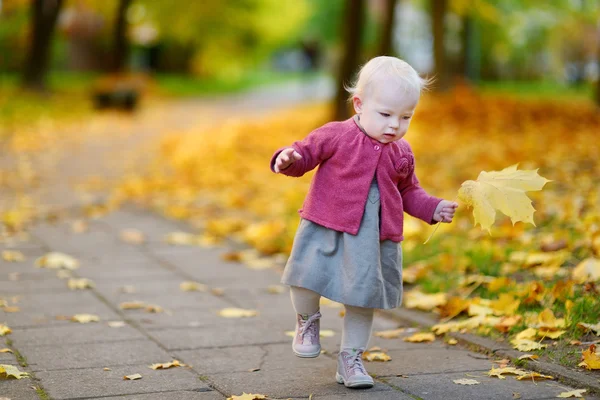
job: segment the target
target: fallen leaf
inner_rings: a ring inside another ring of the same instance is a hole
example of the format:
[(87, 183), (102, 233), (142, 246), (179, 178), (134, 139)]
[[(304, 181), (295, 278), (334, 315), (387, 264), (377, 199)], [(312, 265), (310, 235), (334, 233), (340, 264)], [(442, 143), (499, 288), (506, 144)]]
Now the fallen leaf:
[(531, 200), (525, 195), (525, 191), (540, 191), (544, 185), (550, 181), (538, 175), (537, 170), (517, 170), (516, 164), (499, 171), (490, 172), (482, 171), (476, 181), (469, 180), (463, 183), (458, 193), (458, 198), (473, 209), (475, 225), (479, 224), (490, 233), (490, 228), (494, 222), (497, 210), (510, 217), (513, 224), (519, 221), (528, 222), (534, 225), (533, 214), (535, 210), (531, 204)]
[(212, 288), (210, 292), (214, 295), (217, 296), (223, 296), (224, 294), (224, 289), (222, 288)]
[(205, 284), (202, 284), (198, 282), (192, 281), (185, 281), (181, 283), (180, 284), (180, 290), (185, 292), (194, 291), (200, 291), (205, 292), (209, 289), (208, 288)]
[(88, 231), (88, 225), (86, 221), (84, 220), (75, 220), (71, 225), (71, 230), (75, 233), (83, 233), (87, 231)]
[(119, 308), (123, 310), (143, 309), (147, 306), (144, 302), (138, 301), (133, 301), (131, 302), (124, 302), (120, 303)]
[(439, 306), (441, 306), (447, 303), (447, 294), (445, 293), (426, 294), (417, 290), (411, 290), (405, 294), (404, 306), (407, 308), (415, 308), (420, 309), (426, 311), (430, 311)]
[(21, 262), (25, 260), (25, 258), (23, 254), (19, 251), (11, 250), (5, 250), (3, 251), (2, 252), (2, 257), (5, 261), (10, 262)]
[(451, 345), (455, 345), (459, 343), (458, 342), (456, 339), (452, 338), (448, 340), (447, 343), (447, 344)]
[(102, 369), (105, 371), (111, 371), (111, 368), (106, 367)]
[(267, 292), (271, 294), (281, 294), (285, 292), (287, 288), (285, 286), (279, 285), (269, 285), (267, 288)]
[(553, 381), (554, 377), (546, 375), (543, 375), (539, 373), (535, 372), (527, 372), (524, 374), (520, 375), (515, 379), (519, 380), (523, 380), (527, 379), (531, 380), (540, 379), (548, 379)]
[(166, 363), (158, 363), (150, 365), (149, 368), (154, 369), (152, 370), (162, 369), (166, 369), (174, 367), (186, 366), (186, 365), (181, 363), (177, 360), (173, 360), (172, 362)]
[(146, 305), (146, 308), (145, 306), (144, 311), (151, 313), (161, 313), (165, 311), (161, 306), (155, 305)]
[(85, 323), (96, 322), (100, 321), (100, 319), (98, 316), (91, 314), (77, 314), (70, 317), (73, 322)]
[(586, 368), (589, 370), (596, 370), (600, 369), (600, 354), (596, 353), (596, 347), (593, 343), (587, 350), (582, 351), (582, 355), (583, 361), (578, 365)]
[(540, 357), (538, 355), (528, 354), (524, 354), (517, 358), (520, 360), (527, 359), (532, 360), (536, 360)]
[(397, 329), (381, 331), (374, 332), (375, 336), (383, 338), (388, 339), (398, 338), (402, 332), (403, 333), (405, 330), (405, 328), (399, 328)]
[(243, 309), (237, 308), (226, 308), (219, 311), (218, 315), (223, 317), (226, 318), (232, 318), (253, 317), (259, 314), (256, 310)]
[(319, 302), (320, 305), (331, 308), (342, 308), (343, 306), (343, 304), (331, 300), (324, 297), (321, 297), (320, 301)]
[(572, 278), (578, 283), (595, 282), (600, 280), (600, 259), (596, 258), (587, 258), (579, 263), (572, 271)]
[(27, 372), (23, 372), (19, 370), (16, 366), (0, 364), (0, 377), (4, 378), (8, 378), (13, 377), (17, 379), (21, 379), (25, 377), (29, 377), (29, 374)]
[(385, 352), (371, 349), (370, 350), (364, 351), (362, 357), (363, 360), (370, 361), (377, 361), (384, 362), (391, 361), (391, 357), (387, 354)]
[(199, 241), (199, 237), (190, 233), (182, 232), (172, 232), (165, 235), (164, 240), (166, 243), (174, 245), (196, 245)]
[(145, 240), (145, 236), (141, 231), (134, 229), (126, 229), (120, 232), (120, 239), (125, 242), (127, 243), (134, 244), (142, 244)]
[(587, 392), (587, 390), (585, 389), (576, 389), (576, 390), (565, 392), (563, 392), (556, 396), (558, 398), (573, 398), (571, 397), (578, 398), (583, 398), (582, 394)]
[(123, 321), (110, 321), (106, 324), (110, 327), (113, 328), (118, 328), (123, 327), (127, 324)]
[(599, 322), (595, 324), (590, 324), (581, 322), (577, 324), (577, 326), (584, 329), (588, 331), (592, 331), (598, 336), (600, 336), (600, 322)]
[(481, 383), (473, 379), (456, 379), (458, 380), (453, 380), (454, 383), (462, 385), (476, 385)]
[(4, 349), (0, 349), (0, 353), (13, 353), (13, 351), (11, 349), (7, 348), (2, 348)]
[(85, 278), (81, 278), (77, 279), (74, 278), (70, 278), (67, 283), (68, 288), (72, 290), (91, 288), (95, 287), (95, 285), (93, 281), (89, 279)]
[(228, 397), (227, 400), (262, 400), (267, 399), (267, 395), (257, 394), (248, 394), (244, 392), (243, 393), (243, 394), (238, 396), (236, 395), (231, 396), (233, 397)]
[(403, 341), (416, 343), (425, 342), (432, 342), (436, 339), (434, 333), (417, 333), (409, 337), (403, 338)]
[(35, 263), (36, 266), (41, 268), (46, 267), (44, 268), (56, 269), (63, 268), (69, 270), (74, 270), (79, 268), (79, 262), (73, 257), (69, 255), (63, 253), (57, 252), (50, 252), (36, 260)]
[(3, 309), (2, 310), (7, 313), (12, 313), (19, 312), (20, 310), (20, 308), (15, 306), (5, 306), (1, 308)]
[(138, 373), (139, 374), (128, 375), (124, 376), (123, 380), (134, 380), (141, 379), (142, 377), (142, 375)]
[(0, 324), (0, 336), (6, 336), (4, 335), (12, 333), (12, 330), (6, 325)]
[(535, 339), (537, 332), (537, 330), (533, 328), (527, 328), (516, 335), (515, 338), (516, 340), (531, 339), (529, 340)]
[(499, 378), (500, 379), (507, 379), (502, 375), (507, 374), (521, 375), (526, 374), (526, 371), (521, 370), (513, 367), (506, 367), (502, 368), (493, 368), (489, 371), (488, 372), (488, 376), (492, 377), (494, 376)]
[(526, 352), (529, 351), (542, 349), (547, 347), (547, 345), (538, 343), (538, 342), (527, 339), (512, 339), (511, 343), (515, 349)]

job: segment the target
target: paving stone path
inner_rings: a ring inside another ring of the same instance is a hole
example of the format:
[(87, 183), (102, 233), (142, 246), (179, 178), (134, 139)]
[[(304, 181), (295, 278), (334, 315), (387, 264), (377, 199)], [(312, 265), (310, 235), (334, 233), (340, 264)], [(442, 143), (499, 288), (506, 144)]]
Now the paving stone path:
[[(32, 379), (0, 380), (0, 397), (16, 400), (61, 399), (218, 400), (245, 392), (268, 395), (270, 399), (372, 399), (376, 400), (399, 399), (551, 399), (569, 389), (555, 382), (518, 381), (510, 377), (505, 380), (487, 377), (486, 372), (494, 366), (492, 359), (458, 346), (450, 346), (437, 339), (434, 343), (408, 343), (398, 339), (372, 338), (370, 345), (385, 349), (393, 361), (367, 363), (367, 370), (377, 378), (375, 387), (368, 390), (351, 390), (335, 382), (336, 360), (342, 324), (341, 309), (323, 304), (322, 328), (334, 331), (335, 335), (322, 339), (324, 353), (316, 359), (299, 359), (291, 352), (291, 338), (284, 333), (293, 329), (295, 318), (287, 290), (276, 295), (267, 290), (270, 285), (278, 285), (281, 267), (263, 270), (252, 270), (238, 263), (224, 261), (221, 254), (229, 249), (168, 245), (163, 239), (166, 233), (190, 230), (187, 226), (138, 209), (126, 208), (89, 222), (89, 229), (81, 234), (73, 232), (70, 219), (36, 225), (31, 231), (29, 240), (0, 243), (0, 250), (17, 249), (25, 255), (26, 261), (17, 263), (0, 260), (0, 297), (19, 307), (19, 312), (0, 311), (0, 322), (8, 325), (14, 332), (0, 338), (0, 348), (11, 347), (16, 353), (0, 353), (0, 364), (14, 365), (32, 374)], [(64, 252), (77, 258), (82, 265), (72, 275), (93, 280), (95, 288), (72, 291), (55, 270), (34, 267), (34, 260), (50, 251)], [(239, 319), (225, 319), (216, 313), (227, 306), (258, 310), (258, 316)], [(146, 242), (137, 245), (124, 242), (119, 236), (124, 229), (138, 229), (146, 235)], [(122, 310), (120, 304), (137, 301), (162, 307), (164, 312), (152, 313), (141, 310)], [(393, 329), (401, 326), (396, 320), (377, 314), (373, 330)], [(96, 314), (101, 321), (84, 324), (72, 322), (65, 318), (80, 313)], [(179, 289), (183, 281), (198, 281), (208, 286), (206, 291), (185, 292)], [(176, 359), (189, 366), (154, 371), (148, 365), (169, 362)], [(453, 380), (462, 378), (476, 379), (480, 384), (471, 386), (457, 385)], [(420, 331), (418, 327), (406, 326), (405, 336)], [(140, 380), (123, 380), (124, 375), (142, 374)], [(122, 321), (122, 327), (110, 327), (114, 321)], [(55, 199), (60, 203), (60, 192)]]

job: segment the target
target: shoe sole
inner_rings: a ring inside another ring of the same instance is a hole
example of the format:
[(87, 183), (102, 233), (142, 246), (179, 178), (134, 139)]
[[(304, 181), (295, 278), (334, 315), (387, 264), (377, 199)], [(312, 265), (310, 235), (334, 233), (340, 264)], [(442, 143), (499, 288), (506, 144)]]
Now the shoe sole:
[(302, 358), (314, 358), (318, 357), (321, 353), (321, 349), (318, 350), (318, 352), (312, 353), (300, 353), (293, 349), (294, 354), (299, 357)]
[(361, 381), (349, 383), (348, 384), (345, 382), (343, 377), (337, 372), (336, 373), (336, 379), (337, 383), (342, 384), (349, 388), (370, 388), (374, 386), (374, 383), (370, 381)]

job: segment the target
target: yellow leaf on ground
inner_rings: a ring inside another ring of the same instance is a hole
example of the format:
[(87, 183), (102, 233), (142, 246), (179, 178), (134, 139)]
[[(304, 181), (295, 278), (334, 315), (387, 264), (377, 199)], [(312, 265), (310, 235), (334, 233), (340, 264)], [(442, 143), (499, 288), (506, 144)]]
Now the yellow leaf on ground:
[(600, 336), (600, 322), (599, 322), (595, 324), (590, 324), (581, 322), (576, 325), (579, 327), (586, 330), (590, 330), (594, 332), (597, 336)]
[(511, 328), (519, 323), (522, 319), (523, 318), (519, 315), (514, 315), (510, 316), (507, 316), (503, 317), (499, 323), (494, 325), (495, 326), (493, 327), (502, 332), (508, 332)]
[(124, 302), (120, 303), (119, 308), (123, 310), (142, 309), (143, 309), (147, 306), (144, 302), (138, 301), (134, 301), (130, 302)]
[(286, 291), (286, 287), (282, 285), (269, 285), (267, 288), (267, 292), (271, 294), (281, 294), (285, 292)]
[(151, 313), (160, 313), (164, 312), (164, 310), (161, 306), (149, 304), (144, 308), (145, 311)]
[(452, 338), (450, 338), (446, 343), (450, 345), (454, 345), (458, 344), (458, 341), (456, 339)]
[(402, 332), (403, 333), (405, 330), (405, 328), (399, 328), (397, 329), (381, 331), (374, 332), (375, 336), (383, 338), (388, 339), (398, 338)]
[(199, 237), (193, 234), (184, 232), (172, 232), (165, 235), (164, 240), (166, 242), (173, 245), (197, 245), (199, 241)]
[(192, 291), (200, 291), (204, 292), (208, 290), (208, 289), (207, 285), (199, 283), (200, 282), (190, 281), (185, 281), (180, 284), (180, 290), (185, 292)]
[(434, 333), (426, 332), (422, 333), (417, 333), (409, 337), (404, 338), (403, 341), (416, 343), (425, 342), (432, 342), (436, 339)]
[(110, 321), (107, 323), (109, 327), (114, 328), (118, 328), (123, 327), (126, 325), (124, 321)]
[(514, 296), (510, 294), (503, 293), (499, 296), (498, 300), (495, 300), (490, 303), (491, 308), (494, 310), (494, 315), (513, 315), (518, 308), (520, 304), (520, 300)]
[(600, 354), (596, 352), (596, 347), (593, 343), (587, 350), (582, 351), (582, 355), (583, 361), (578, 365), (584, 367), (590, 370), (596, 370), (600, 369)]
[(0, 324), (0, 336), (6, 336), (4, 335), (12, 333), (12, 330), (6, 325)]
[(382, 351), (376, 351), (371, 349), (363, 352), (362, 359), (368, 361), (377, 361), (384, 362), (391, 361), (391, 357), (389, 355)]
[(543, 375), (539, 373), (530, 371), (515, 378), (518, 380), (528, 380), (545, 379), (549, 379), (551, 380), (555, 378), (547, 375)]
[(186, 366), (186, 365), (181, 363), (177, 360), (173, 360), (172, 362), (166, 363), (156, 363), (149, 366), (149, 368), (154, 369), (152, 370), (162, 369), (166, 369), (174, 367)]
[(8, 313), (12, 313), (19, 312), (20, 310), (20, 308), (15, 306), (4, 306), (2, 307), (1, 307), (4, 312)]
[(79, 262), (73, 257), (63, 253), (57, 252), (51, 252), (39, 258), (35, 261), (35, 265), (41, 268), (46, 267), (44, 268), (57, 269), (62, 268), (70, 270), (74, 270), (79, 268)]
[(256, 310), (255, 310), (235, 308), (226, 308), (219, 311), (218, 315), (223, 317), (226, 318), (232, 318), (253, 317), (259, 314)]
[(75, 279), (77, 278), (72, 278), (68, 280), (67, 285), (69, 289), (74, 290), (80, 289), (91, 288), (95, 287), (95, 285), (93, 281), (89, 279), (85, 278)]
[(497, 377), (500, 379), (507, 379), (502, 375), (507, 374), (522, 375), (527, 373), (528, 372), (512, 367), (505, 367), (503, 368), (493, 368), (489, 371), (488, 372), (488, 376), (493, 377)]
[(458, 380), (453, 380), (454, 383), (462, 385), (476, 385), (481, 383), (473, 379), (456, 379)]
[(542, 328), (538, 330), (537, 335), (538, 337), (543, 338), (547, 338), (556, 339), (566, 333), (566, 331), (564, 330), (547, 330)]
[(145, 240), (145, 236), (141, 231), (134, 229), (125, 229), (120, 232), (120, 239), (125, 242), (127, 243), (134, 244), (140, 244), (144, 242)]
[(528, 222), (534, 224), (533, 217), (534, 209), (531, 204), (531, 200), (526, 196), (525, 191), (539, 191), (549, 181), (537, 174), (537, 170), (517, 170), (516, 164), (499, 171), (490, 172), (482, 171), (476, 181), (469, 180), (463, 183), (458, 193), (458, 198), (473, 209), (473, 213), (475, 220), (475, 225), (480, 224), (483, 229), (489, 230), (494, 222), (497, 210), (510, 217), (513, 224), (519, 221)]
[(324, 297), (321, 297), (319, 304), (326, 307), (335, 308), (342, 308), (343, 306), (342, 304), (331, 300)]
[(91, 314), (77, 314), (70, 317), (73, 322), (85, 323), (96, 322), (100, 321), (100, 319), (98, 316)]
[(555, 318), (553, 311), (547, 308), (541, 312), (538, 316), (538, 320), (537, 327), (542, 328), (546, 330), (556, 330), (560, 328), (564, 328), (566, 325), (564, 318)]
[(540, 357), (537, 355), (529, 354), (525, 354), (517, 358), (520, 360), (527, 359), (532, 360), (536, 360)]
[(560, 393), (557, 397), (558, 398), (582, 398), (583, 393), (585, 393), (588, 391), (585, 389), (579, 389), (571, 391), (565, 392)]
[(20, 371), (17, 367), (10, 365), (8, 365), (0, 364), (0, 377), (7, 378), (8, 378), (12, 377), (17, 379), (21, 379), (25, 377), (29, 377), (29, 373)]
[(228, 397), (227, 400), (262, 400), (267, 399), (267, 395), (257, 394), (248, 394), (244, 392), (242, 393), (244, 394), (237, 396), (239, 395), (233, 395), (232, 397)]
[(526, 339), (514, 339), (510, 341), (514, 348), (520, 351), (525, 351), (525, 352), (529, 351), (542, 349), (547, 347), (547, 345), (538, 343), (538, 342), (532, 340)]
[(415, 308), (420, 309), (426, 311), (431, 311), (436, 307), (441, 306), (447, 303), (447, 294), (445, 293), (426, 294), (417, 290), (412, 290), (405, 294), (404, 306), (407, 308)]
[(142, 375), (138, 373), (139, 374), (128, 375), (124, 376), (123, 380), (134, 380), (141, 379), (142, 377)]
[(13, 353), (13, 351), (11, 349), (7, 348), (2, 348), (4, 349), (0, 349), (0, 353)]
[(572, 271), (572, 278), (578, 283), (595, 282), (600, 280), (600, 259), (596, 258), (587, 258), (579, 263)]
[(3, 251), (2, 252), (2, 257), (5, 261), (10, 262), (21, 262), (25, 260), (25, 258), (23, 254), (19, 251), (9, 250), (5, 250)]
[(516, 340), (531, 339), (529, 340), (535, 339), (537, 331), (536, 329), (532, 328), (527, 328), (519, 333), (515, 336), (515, 340)]
[(72, 222), (71, 226), (71, 230), (76, 233), (83, 233), (87, 231), (88, 229), (88, 225), (86, 221), (84, 220), (77, 220)]

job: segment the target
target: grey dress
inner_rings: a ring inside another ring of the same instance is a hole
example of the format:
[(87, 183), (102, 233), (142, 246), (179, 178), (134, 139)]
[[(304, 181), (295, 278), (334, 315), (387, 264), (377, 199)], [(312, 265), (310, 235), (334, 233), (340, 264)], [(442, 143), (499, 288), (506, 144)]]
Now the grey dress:
[(302, 287), (314, 291), (331, 300), (348, 305), (369, 308), (390, 309), (400, 305), (402, 297), (402, 254), (399, 243), (389, 240), (379, 241), (380, 195), (376, 180), (372, 181), (359, 231), (356, 235), (329, 229), (305, 219), (301, 219), (295, 238), (292, 250), (281, 279), (282, 284)]

